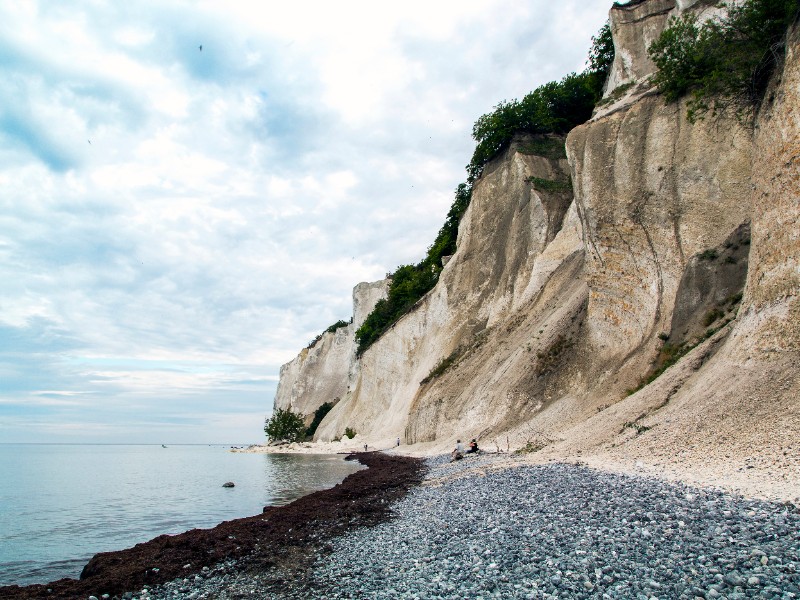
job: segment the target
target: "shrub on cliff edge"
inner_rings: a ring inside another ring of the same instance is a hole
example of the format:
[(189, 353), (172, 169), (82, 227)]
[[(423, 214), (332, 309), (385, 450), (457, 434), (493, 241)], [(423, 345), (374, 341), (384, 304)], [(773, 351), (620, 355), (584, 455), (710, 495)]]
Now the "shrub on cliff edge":
[(359, 356), (415, 304), (423, 296), (435, 286), (442, 268), (442, 258), (451, 255), (455, 252), (459, 223), (471, 200), (471, 185), (463, 183), (456, 188), (454, 200), (446, 219), (433, 244), (429, 247), (425, 259), (415, 265), (405, 265), (398, 267), (391, 277), (387, 298), (379, 301), (356, 332), (357, 352)]
[(539, 87), (519, 100), (504, 101), (498, 104), (492, 112), (483, 115), (474, 123), (472, 135), (476, 145), (472, 158), (466, 168), (470, 184), (479, 178), (486, 164), (506, 148), (517, 133), (545, 134), (550, 133), (564, 134), (589, 119), (595, 106), (602, 95), (603, 88), (614, 59), (614, 49), (610, 26), (607, 22), (593, 39), (587, 62), (588, 66), (581, 74), (571, 73), (558, 82), (550, 82)]
[(592, 72), (586, 71), (580, 74), (572, 73), (558, 82), (550, 82), (541, 86), (520, 100), (504, 101), (498, 104), (492, 112), (482, 115), (474, 125), (472, 135), (477, 144), (471, 160), (467, 167), (468, 179), (471, 183), (479, 178), (486, 164), (506, 148), (517, 133), (545, 134), (550, 133), (564, 134), (589, 119), (601, 93), (603, 82)]
[(658, 68), (653, 80), (669, 103), (689, 94), (688, 113), (690, 120), (695, 121), (710, 112), (712, 116), (731, 111), (740, 118), (751, 117), (762, 99), (772, 73), (784, 54), (784, 40), (788, 27), (797, 19), (799, 0), (747, 0), (739, 6), (729, 5), (725, 16), (712, 19), (700, 24), (695, 15), (688, 14), (672, 19), (669, 26), (649, 48), (650, 56)]

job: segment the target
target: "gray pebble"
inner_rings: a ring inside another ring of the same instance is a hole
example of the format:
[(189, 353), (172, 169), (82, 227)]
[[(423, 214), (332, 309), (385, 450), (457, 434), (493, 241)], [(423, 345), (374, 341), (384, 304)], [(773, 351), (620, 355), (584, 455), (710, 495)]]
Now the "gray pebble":
[[(314, 597), (327, 600), (401, 598), (456, 600), (460, 598), (601, 598), (606, 599), (725, 598), (791, 598), (793, 588), (800, 584), (800, 515), (784, 505), (748, 500), (718, 492), (638, 477), (606, 473), (575, 465), (555, 464), (497, 469), (508, 457), (485, 455), (449, 463), (449, 456), (427, 459), (429, 485), (419, 486), (391, 507), (395, 518), (378, 526), (354, 530), (330, 542), (332, 552), (319, 555), (313, 569)], [(258, 576), (238, 571), (230, 561), (189, 580), (179, 579), (151, 591), (151, 600), (182, 598), (262, 598)], [(309, 597), (287, 585), (283, 598), (298, 599)]]

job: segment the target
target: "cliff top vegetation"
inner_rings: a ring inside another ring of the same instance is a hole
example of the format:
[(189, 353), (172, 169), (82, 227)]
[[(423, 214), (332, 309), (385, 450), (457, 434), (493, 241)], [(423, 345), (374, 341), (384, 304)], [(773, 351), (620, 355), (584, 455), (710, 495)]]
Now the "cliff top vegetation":
[(797, 19), (800, 2), (796, 0), (748, 0), (740, 5), (729, 5), (725, 15), (699, 24), (696, 15), (688, 13), (679, 18), (673, 18), (669, 26), (649, 48), (649, 54), (658, 68), (653, 80), (669, 103), (689, 95), (688, 114), (691, 121), (702, 118), (708, 113), (712, 116), (731, 111), (743, 120), (752, 118), (763, 97), (776, 66), (784, 57), (786, 29)]
[(519, 100), (501, 101), (492, 112), (482, 115), (473, 126), (472, 136), (476, 143), (475, 152), (466, 168), (470, 185), (479, 178), (486, 164), (508, 147), (514, 136), (520, 133), (541, 134), (555, 133), (564, 134), (588, 120), (602, 93), (604, 84), (614, 60), (614, 48), (610, 27), (607, 22), (593, 39), (587, 63), (587, 67), (581, 74), (571, 73), (558, 82), (550, 82), (539, 87)]
[(456, 187), (454, 200), (443, 225), (424, 259), (416, 265), (401, 265), (392, 275), (387, 297), (378, 302), (361, 327), (356, 331), (357, 353), (361, 354), (398, 320), (411, 309), (418, 300), (433, 288), (443, 267), (443, 258), (455, 253), (459, 223), (470, 202), (473, 184), (481, 175), (485, 166), (508, 147), (515, 136), (522, 133), (535, 134), (563, 134), (589, 119), (596, 104), (602, 94), (602, 89), (614, 58), (614, 49), (609, 25), (605, 24), (593, 39), (586, 70), (579, 74), (571, 73), (560, 81), (544, 84), (520, 100), (502, 101), (489, 113), (482, 115), (474, 125), (472, 135), (476, 143), (475, 152), (466, 168), (468, 179)]
[(316, 345), (322, 338), (325, 333), (333, 333), (339, 329), (347, 326), (353, 322), (352, 316), (349, 321), (339, 320), (327, 328), (321, 333), (316, 336), (307, 346), (308, 350), (316, 346)]

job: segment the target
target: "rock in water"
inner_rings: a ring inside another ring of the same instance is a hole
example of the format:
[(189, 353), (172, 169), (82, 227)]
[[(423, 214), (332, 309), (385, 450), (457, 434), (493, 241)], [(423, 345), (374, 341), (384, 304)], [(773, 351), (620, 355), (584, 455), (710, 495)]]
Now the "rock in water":
[(235, 485), (234, 483), (229, 481), (223, 484), (222, 487), (227, 488), (231, 488), (235, 487)]

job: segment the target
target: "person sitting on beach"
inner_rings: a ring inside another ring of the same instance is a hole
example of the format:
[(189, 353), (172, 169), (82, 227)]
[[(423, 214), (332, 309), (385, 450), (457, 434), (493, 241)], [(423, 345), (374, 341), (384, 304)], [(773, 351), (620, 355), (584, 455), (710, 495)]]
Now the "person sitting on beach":
[(451, 454), (451, 462), (462, 459), (464, 452), (463, 446), (460, 439), (458, 439), (455, 448)]
[(478, 445), (476, 441), (477, 440), (473, 438), (470, 443), (469, 446), (469, 450), (468, 448), (467, 453), (478, 453), (479, 451)]

